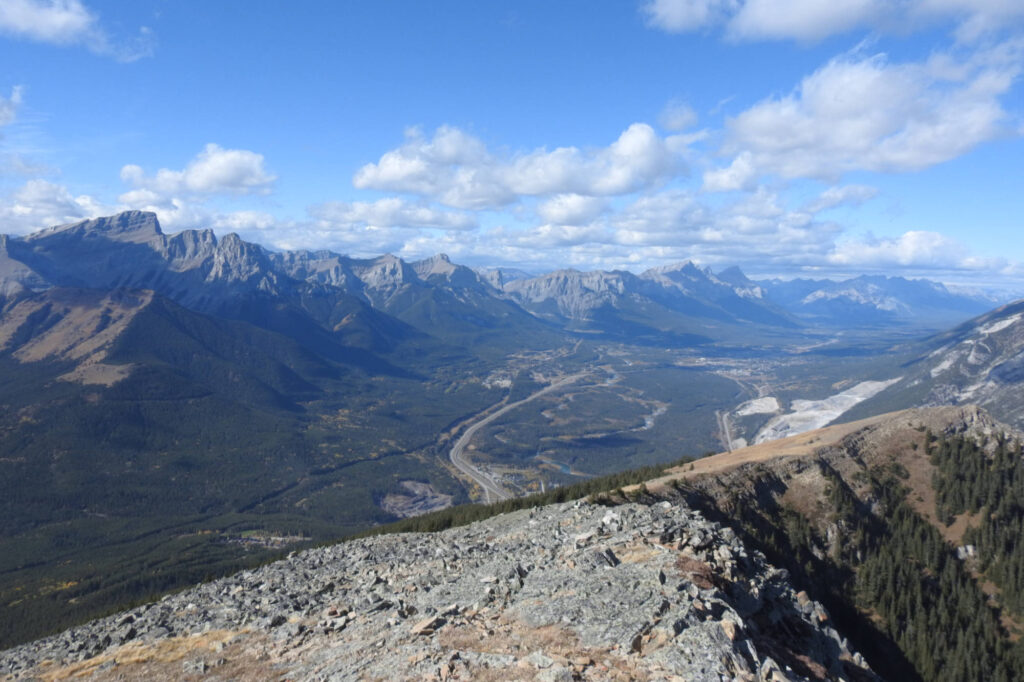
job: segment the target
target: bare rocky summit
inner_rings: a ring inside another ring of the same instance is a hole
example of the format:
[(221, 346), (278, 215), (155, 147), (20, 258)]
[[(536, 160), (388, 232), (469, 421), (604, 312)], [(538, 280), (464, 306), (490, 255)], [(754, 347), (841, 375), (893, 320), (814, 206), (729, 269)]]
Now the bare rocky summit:
[(603, 506), (580, 501), (516, 512), (440, 533), (380, 536), (307, 551), (259, 569), (243, 572), (0, 654), (0, 672), (8, 679), (272, 679), (447, 679), (519, 680), (628, 679), (727, 680), (878, 679), (832, 625), (826, 610), (790, 584), (787, 573), (768, 564), (762, 555), (748, 550), (734, 533), (677, 501)]

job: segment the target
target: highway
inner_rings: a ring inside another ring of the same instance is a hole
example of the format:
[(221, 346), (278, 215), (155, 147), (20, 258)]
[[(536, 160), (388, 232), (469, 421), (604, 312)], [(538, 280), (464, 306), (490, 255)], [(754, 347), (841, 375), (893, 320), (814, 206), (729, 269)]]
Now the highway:
[(473, 437), (479, 430), (510, 411), (546, 394), (572, 383), (587, 375), (587, 371), (564, 377), (525, 398), (503, 406), (469, 426), (455, 442), (449, 454), (452, 464), (461, 472), (480, 485), (484, 492), (485, 503), (508, 499), (513, 496), (487, 473), (473, 465), (465, 455), (465, 450)]
[(728, 419), (729, 411), (724, 411), (716, 410), (715, 414), (718, 424), (720, 439), (723, 444), (725, 452), (733, 452), (731, 431)]

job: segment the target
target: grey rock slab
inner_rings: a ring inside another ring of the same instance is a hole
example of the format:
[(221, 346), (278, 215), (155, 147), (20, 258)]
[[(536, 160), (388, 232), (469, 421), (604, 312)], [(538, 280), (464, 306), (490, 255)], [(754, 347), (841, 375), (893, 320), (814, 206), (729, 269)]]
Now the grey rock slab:
[[(628, 504), (610, 508), (577, 502), (515, 512), (435, 534), (417, 533), (366, 538), (297, 553), (280, 562), (242, 572), (0, 654), (0, 674), (31, 679), (38, 664), (47, 659), (59, 667), (127, 646), (154, 646), (175, 637), (207, 648), (179, 660), (176, 674), (202, 674), (197, 665), (210, 666), (211, 652), (223, 650), (226, 660), (244, 656), (293, 680), (423, 679), (448, 675), (506, 677), (502, 670), (533, 670), (538, 679), (569, 680), (583, 671), (600, 677), (604, 662), (631, 676), (670, 679), (796, 678), (774, 652), (797, 650), (819, 663), (833, 679), (843, 679), (842, 658), (872, 674), (831, 625), (824, 608), (794, 591), (785, 574), (745, 547), (735, 534), (679, 503)], [(714, 575), (714, 587), (694, 576), (696, 568)], [(132, 671), (120, 664), (115, 671), (130, 677)], [(775, 637), (786, 646), (770, 646)]]

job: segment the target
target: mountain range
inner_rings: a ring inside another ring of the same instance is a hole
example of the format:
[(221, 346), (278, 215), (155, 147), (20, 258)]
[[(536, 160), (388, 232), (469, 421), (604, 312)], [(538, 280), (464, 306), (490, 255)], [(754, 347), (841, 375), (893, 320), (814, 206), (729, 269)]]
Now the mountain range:
[[(919, 405), (981, 402), (1001, 420), (1021, 426), (1024, 400), (1019, 358), (1024, 329), (1020, 302), (988, 313), (990, 303), (922, 280), (859, 278), (840, 283), (753, 281), (735, 267), (717, 273), (687, 262), (640, 273), (563, 270), (539, 276), (504, 270), (476, 271), (440, 255), (410, 263), (391, 255), (362, 259), (324, 251), (273, 252), (234, 236), (196, 229), (165, 235), (153, 213), (131, 212), (52, 228), (23, 237), (0, 236), (0, 643), (12, 644), (141, 598), (264, 560), (280, 549), (333, 539), (399, 518), (403, 513), (551, 488), (629, 468), (704, 453), (729, 436), (725, 415), (776, 383), (780, 395), (830, 395), (843, 382), (884, 381), (889, 386), (840, 416), (852, 419)], [(946, 320), (951, 330), (907, 343), (906, 338), (932, 332)], [(746, 415), (753, 430), (768, 416)]]
[(735, 266), (716, 274), (689, 262), (655, 268), (642, 273), (562, 270), (537, 277), (505, 276), (502, 271), (477, 272), (439, 255), (412, 264), (390, 255), (360, 260), (325, 251), (271, 252), (231, 234), (218, 239), (211, 230), (187, 230), (170, 236), (163, 234), (153, 213), (130, 212), (48, 229), (22, 238), (0, 237), (0, 290), (7, 298), (52, 287), (101, 289), (126, 288), (150, 290), (196, 312), (241, 320), (291, 335), (329, 336), (341, 344), (376, 351), (393, 349), (419, 332), (441, 340), (465, 344), (483, 340), (500, 344), (506, 337), (551, 339), (562, 329), (644, 338), (647, 334), (680, 342), (719, 341), (740, 328), (748, 339), (752, 323), (763, 329), (792, 330), (811, 323), (841, 328), (899, 323), (947, 326), (990, 309), (992, 302), (984, 297), (952, 293), (939, 283), (893, 277), (862, 277), (837, 283), (826, 280), (751, 281)]

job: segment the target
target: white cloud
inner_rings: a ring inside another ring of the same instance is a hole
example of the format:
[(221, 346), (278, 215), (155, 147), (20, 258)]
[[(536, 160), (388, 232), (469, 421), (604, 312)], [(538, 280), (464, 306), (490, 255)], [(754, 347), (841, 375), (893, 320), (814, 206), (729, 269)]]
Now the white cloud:
[(696, 124), (698, 117), (693, 108), (684, 102), (673, 100), (666, 105), (659, 116), (659, 123), (663, 129), (676, 132), (685, 130)]
[(1000, 31), (1024, 20), (1024, 4), (1016, 0), (921, 0), (910, 7), (915, 18), (930, 20), (952, 17), (960, 21), (956, 31), (957, 38), (965, 42), (974, 42), (983, 37)]
[(79, 0), (4, 0), (0, 5), (0, 32), (40, 42), (58, 45), (83, 45), (95, 53), (110, 56), (122, 61), (133, 61), (139, 58), (151, 55), (154, 48), (154, 39), (151, 30), (142, 26), (137, 37), (127, 41), (114, 42), (100, 25), (98, 18)]
[(266, 212), (250, 210), (242, 210), (214, 215), (210, 225), (216, 232), (224, 232), (247, 233), (262, 232), (282, 228), (281, 223), (272, 215)]
[(720, 192), (753, 188), (756, 183), (758, 172), (753, 159), (753, 155), (747, 150), (739, 153), (727, 167), (705, 171), (703, 178), (703, 185), (705, 190), (713, 192)]
[(358, 257), (374, 257), (384, 253), (393, 253), (404, 257), (417, 258), (443, 251), (452, 255), (472, 252), (478, 238), (476, 217), (471, 214), (441, 210), (425, 204), (411, 203), (399, 198), (388, 198), (373, 202), (327, 202), (309, 208), (309, 220), (287, 222), (275, 221), (270, 215), (244, 211), (215, 218), (214, 228), (229, 227), (260, 242), (282, 249), (330, 249)]
[(66, 187), (41, 179), (33, 179), (11, 193), (0, 205), (0, 222), (3, 226), (3, 232), (14, 234), (26, 234), (46, 227), (73, 222), (115, 212), (112, 207), (105, 206), (95, 199), (87, 195), (74, 196)]
[(746, 0), (730, 21), (727, 30), (732, 37), (747, 39), (795, 39), (801, 41), (817, 41), (826, 37), (866, 26), (878, 20), (890, 4), (879, 0), (774, 0)]
[(387, 198), (372, 202), (330, 202), (311, 207), (310, 212), (323, 228), (344, 229), (359, 226), (410, 228), (429, 228), (458, 231), (472, 229), (478, 226), (475, 217), (470, 214), (439, 210), (428, 205), (411, 203), (399, 198)]
[(784, 206), (777, 195), (762, 188), (725, 205), (708, 205), (693, 191), (671, 189), (639, 197), (620, 210), (602, 213), (589, 223), (566, 225), (546, 223), (522, 230), (505, 229), (493, 231), (486, 236), (487, 248), (527, 265), (553, 268), (577, 263), (589, 268), (638, 266), (692, 259), (711, 265), (724, 266), (739, 264), (758, 267), (785, 265), (791, 267), (824, 262), (841, 230), (837, 225), (820, 221), (808, 209), (793, 210)]
[(513, 201), (514, 195), (493, 174), (494, 161), (482, 142), (454, 127), (442, 126), (436, 130), (432, 140), (425, 139), (418, 128), (407, 129), (405, 145), (384, 154), (377, 163), (366, 164), (354, 175), (353, 184), (358, 188), (368, 188), (416, 194), (435, 198), (448, 205), (463, 208), (473, 208), (504, 205)]
[(927, 231), (916, 230), (907, 232), (895, 238), (877, 238), (871, 237), (839, 241), (825, 261), (832, 265), (859, 268), (883, 269), (889, 267), (928, 269), (995, 269), (1006, 265), (1000, 261), (972, 257), (964, 244), (938, 233)]
[(125, 201), (126, 194), (119, 197), (123, 205), (118, 210), (130, 209), (155, 212), (162, 227), (169, 233), (175, 232), (186, 229), (199, 229), (209, 227), (214, 218), (213, 214), (200, 203), (176, 197), (165, 197), (158, 195), (151, 195), (155, 200), (150, 202), (145, 200), (149, 196), (141, 193), (129, 193), (134, 202)]
[(573, 225), (591, 222), (607, 208), (607, 202), (604, 198), (583, 196), (578, 194), (559, 194), (540, 204), (537, 209), (538, 214), (547, 222), (563, 225)]
[(740, 5), (739, 0), (651, 0), (642, 6), (642, 10), (646, 16), (649, 25), (671, 32), (679, 33), (691, 31), (719, 23)]
[(210, 142), (183, 170), (160, 169), (154, 176), (147, 176), (140, 166), (132, 164), (123, 166), (120, 173), (121, 180), (135, 186), (136, 190), (125, 193), (120, 198), (122, 202), (131, 205), (138, 203), (154, 203), (161, 200), (166, 201), (177, 195), (229, 194), (238, 195), (267, 192), (276, 178), (264, 169), (264, 157), (260, 154), (246, 150), (224, 149)]
[(524, 196), (547, 196), (559, 194), (577, 194), (587, 196), (609, 196), (628, 193), (653, 186), (682, 171), (681, 155), (686, 143), (679, 137), (660, 138), (647, 124), (637, 123), (630, 125), (610, 146), (586, 151), (575, 147), (560, 147), (553, 150), (540, 149), (514, 155), (495, 155), (481, 141), (456, 128), (445, 126), (438, 129), (432, 139), (426, 140), (418, 129), (409, 130), (405, 145), (384, 154), (378, 162), (365, 165), (354, 176), (355, 187), (417, 194), (453, 207), (479, 209), (505, 206)]
[[(507, 244), (522, 249), (535, 251), (532, 257), (536, 258), (538, 253), (555, 249), (559, 250), (557, 257), (550, 259), (556, 262), (562, 260), (565, 254), (562, 249), (575, 246), (612, 243), (613, 237), (604, 226), (599, 224), (583, 225), (560, 225), (542, 224), (513, 234), (506, 240)], [(563, 265), (558, 265), (554, 267), (563, 267)]]
[(959, 61), (947, 55), (936, 55), (924, 63), (890, 64), (882, 54), (866, 58), (845, 57), (834, 60), (806, 78), (792, 94), (765, 100), (727, 121), (727, 135), (722, 151), (735, 157), (729, 166), (704, 173), (705, 188), (716, 191), (750, 187), (760, 174), (773, 173), (785, 178), (809, 177), (831, 179), (853, 170), (892, 172), (919, 170), (962, 155), (980, 144), (1008, 133), (1011, 125), (999, 99), (1009, 91), (1021, 68), (1018, 45), (1004, 44)]
[[(296, 223), (268, 233), (265, 240), (276, 248), (286, 250), (307, 249), (316, 250), (325, 248), (355, 257), (375, 257), (384, 253), (405, 254), (414, 254), (409, 245), (418, 242), (417, 233), (403, 228), (392, 228), (363, 225), (353, 225), (341, 230), (336, 224), (313, 221)], [(441, 249), (431, 246), (445, 240), (431, 237), (420, 244), (429, 251), (415, 253), (414, 255), (429, 255)]]
[[(708, 209), (697, 201), (691, 192), (680, 190), (670, 190), (643, 197), (640, 197), (610, 219), (620, 237), (632, 242), (665, 239), (678, 244), (682, 240), (691, 240), (712, 223), (712, 217)], [(643, 234), (648, 236), (640, 240), (637, 234)]]
[(811, 213), (815, 213), (846, 205), (858, 206), (878, 195), (877, 188), (861, 185), (831, 186), (823, 192), (813, 201), (807, 204), (803, 210)]
[[(225, 149), (211, 142), (181, 170), (160, 169), (153, 175), (147, 175), (140, 166), (132, 164), (123, 166), (120, 172), (121, 180), (135, 187), (117, 197), (124, 208), (157, 212), (162, 225), (170, 231), (211, 226), (224, 216), (235, 216), (235, 220), (243, 220), (245, 216), (256, 217), (256, 213), (246, 211), (226, 214), (210, 210), (204, 205), (210, 198), (220, 195), (236, 197), (267, 194), (276, 178), (265, 169), (263, 155), (247, 150)], [(242, 226), (248, 229), (255, 229), (252, 224)]]
[(1016, 0), (917, 0), (906, 2), (887, 0), (705, 0), (650, 0), (640, 7), (650, 26), (673, 33), (689, 32), (720, 26), (732, 40), (793, 40), (809, 42), (862, 29), (901, 33), (945, 22), (955, 22), (958, 39), (967, 42), (973, 42), (984, 36), (998, 32), (1024, 19), (1024, 4)]
[(18, 109), (22, 102), (22, 88), (18, 86), (13, 87), (11, 96), (7, 99), (0, 95), (0, 126), (4, 126), (9, 125), (14, 122)]
[(76, 43), (97, 30), (96, 17), (83, 6), (79, 0), (5, 0), (0, 6), (0, 30), (11, 34), (18, 35), (42, 42), (61, 44), (69, 44)]

